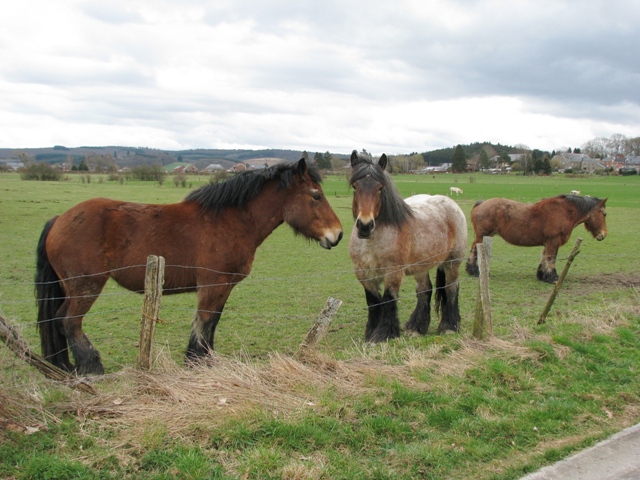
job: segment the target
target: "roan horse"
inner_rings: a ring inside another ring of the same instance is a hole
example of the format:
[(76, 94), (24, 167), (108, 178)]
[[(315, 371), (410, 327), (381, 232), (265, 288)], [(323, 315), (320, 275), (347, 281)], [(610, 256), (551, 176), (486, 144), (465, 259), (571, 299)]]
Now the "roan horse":
[(588, 231), (600, 242), (607, 236), (605, 199), (572, 195), (561, 195), (541, 200), (533, 204), (524, 204), (509, 199), (497, 198), (477, 202), (472, 209), (471, 218), (475, 235), (466, 267), (468, 273), (475, 276), (479, 274), (476, 256), (476, 244), (483, 241), (483, 237), (497, 234), (510, 244), (517, 246), (544, 246), (542, 258), (537, 270), (537, 279), (554, 284), (558, 279), (555, 264), (558, 249), (568, 241), (574, 228), (583, 222)]
[(467, 226), (465, 216), (454, 200), (442, 195), (416, 195), (403, 200), (385, 170), (388, 158), (383, 154), (377, 164), (359, 156), (354, 150), (351, 156), (352, 171), (349, 182), (354, 189), (352, 208), (355, 224), (350, 240), (349, 249), (356, 276), (364, 288), (368, 309), (368, 320), (365, 332), (365, 341), (379, 342), (398, 337), (400, 333), (397, 303), (400, 287), (405, 275), (413, 275), (416, 281), (417, 305), (405, 327), (407, 331), (426, 334), (429, 326), (432, 285), (428, 271), (437, 266), (436, 281), (435, 306), (441, 317), (438, 332), (459, 331), (460, 321), (458, 302), (458, 275), (467, 247)]
[[(186, 353), (187, 360), (196, 360), (207, 355), (214, 345), (214, 333), (226, 302), (234, 286), (250, 273), (256, 248), (284, 221), (298, 234), (317, 241), (326, 249), (336, 246), (343, 236), (341, 223), (323, 194), (320, 175), (302, 159), (294, 164), (285, 163), (257, 171), (244, 172), (223, 183), (207, 185), (191, 192), (181, 203), (161, 205), (129, 203), (107, 199), (94, 199), (83, 202), (47, 222), (37, 248), (36, 290), (40, 336), (43, 355), (54, 365), (79, 374), (100, 374), (104, 371), (99, 354), (82, 331), (82, 321), (110, 277), (129, 291), (143, 292), (147, 256), (151, 254), (165, 257), (165, 294), (197, 291), (198, 304)], [(69, 361), (68, 347), (74, 356), (75, 367)]]

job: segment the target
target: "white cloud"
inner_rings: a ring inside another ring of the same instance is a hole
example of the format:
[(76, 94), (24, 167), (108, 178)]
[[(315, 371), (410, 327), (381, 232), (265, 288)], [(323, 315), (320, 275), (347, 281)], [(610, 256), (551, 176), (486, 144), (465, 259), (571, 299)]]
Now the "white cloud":
[(340, 152), (363, 148), (375, 152), (397, 153), (419, 151), (484, 140), (549, 149), (562, 145), (579, 145), (591, 138), (619, 133), (634, 137), (640, 135), (640, 65), (637, 60), (640, 12), (637, 2), (588, 0), (580, 3), (554, 0), (456, 0), (408, 0), (392, 2), (310, 2), (237, 0), (233, 1), (135, 1), (91, 2), (27, 0), (3, 9), (0, 28), (0, 147), (103, 145), (112, 144), (165, 148), (271, 147)]

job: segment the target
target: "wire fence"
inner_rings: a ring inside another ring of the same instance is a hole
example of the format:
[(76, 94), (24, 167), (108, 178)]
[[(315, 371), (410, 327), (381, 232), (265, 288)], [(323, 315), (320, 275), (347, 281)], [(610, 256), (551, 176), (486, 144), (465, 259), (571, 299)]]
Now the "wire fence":
[[(309, 290), (318, 292), (318, 296), (312, 299), (306, 294), (298, 300), (305, 305), (314, 304), (319, 309), (326, 298), (325, 291), (338, 298), (347, 298), (341, 311), (342, 316), (355, 315), (362, 317), (368, 308), (363, 299), (362, 290), (356, 279), (354, 269), (349, 267), (339, 270), (280, 276), (243, 275), (242, 281), (200, 284), (193, 287), (164, 288), (163, 295), (179, 294), (184, 290), (194, 291), (225, 285), (241, 285), (247, 290), (259, 292), (264, 296), (276, 294), (274, 285), (278, 285), (277, 290), (290, 292), (289, 298), (295, 300), (296, 287), (305, 284), (314, 286)], [(20, 312), (35, 308), (37, 300), (33, 294), (36, 283), (23, 281), (1, 281), (0, 286), (0, 310), (10, 318), (14, 318), (17, 326), (23, 328), (34, 327), (37, 322), (21, 318)], [(132, 303), (130, 291), (120, 288), (107, 288), (99, 294), (75, 296), (69, 298), (101, 298), (100, 305), (96, 304), (84, 317), (88, 318), (130, 315), (139, 315), (142, 297)], [(492, 280), (516, 279), (522, 276), (534, 276), (540, 260), (540, 252), (523, 253), (517, 256), (502, 256), (494, 253), (491, 258), (491, 268)], [(253, 306), (248, 310), (234, 302), (234, 310), (225, 309), (224, 318), (251, 319), (258, 315), (263, 318), (270, 315), (275, 319), (289, 319), (310, 320), (307, 312), (282, 316), (282, 312), (255, 311)], [(429, 256), (418, 262), (405, 265), (395, 265), (358, 272), (366, 275), (369, 280), (382, 280), (385, 275), (397, 273), (433, 261)], [(167, 318), (193, 316), (196, 310), (196, 304), (185, 301), (183, 306), (162, 306), (162, 315)], [(595, 259), (601, 264), (614, 257), (619, 262), (621, 257), (628, 257), (630, 264), (639, 264), (636, 255), (632, 253), (613, 253), (609, 254), (582, 254), (581, 261), (587, 262)], [(409, 278), (404, 280), (402, 290), (396, 300), (413, 302), (418, 294), (423, 293), (412, 288), (413, 281)], [(113, 275), (128, 269), (145, 269), (146, 265), (133, 265), (89, 275), (74, 276), (63, 281), (76, 280), (98, 276)], [(176, 265), (166, 265), (165, 269), (190, 269), (225, 275), (240, 275), (235, 272), (223, 272), (203, 267)], [(466, 260), (461, 265), (458, 281), (461, 287), (470, 282), (475, 284), (477, 280), (463, 272)], [(116, 307), (124, 297), (128, 306)], [(559, 256), (556, 260), (558, 265), (567, 258)], [(595, 277), (599, 275), (598, 271), (586, 273)], [(234, 296), (235, 288), (231, 294), (230, 302)], [(216, 312), (201, 310), (207, 314)], [(140, 294), (145, 291), (133, 291)]]
[[(271, 275), (249, 274), (233, 286), (242, 285), (242, 298), (236, 299), (233, 291), (222, 316), (223, 324), (250, 324), (257, 321), (281, 325), (302, 325), (305, 329), (309, 327), (329, 295), (343, 300), (343, 306), (336, 318), (338, 322), (355, 324), (359, 338), (366, 322), (368, 307), (352, 266), (348, 265), (343, 269), (291, 275)], [(100, 295), (77, 296), (101, 298), (85, 316), (88, 325), (97, 320), (111, 320), (117, 329), (128, 330), (127, 336), (132, 342), (138, 339), (143, 300), (142, 291), (131, 292), (111, 283)], [(0, 313), (18, 328), (35, 330), (36, 299), (33, 293), (36, 286), (35, 282), (3, 281), (0, 285)], [(534, 281), (537, 267), (540, 261), (540, 251), (524, 249), (516, 255), (502, 255), (493, 253), (491, 257), (491, 283), (510, 284), (520, 282), (524, 276)], [(179, 300), (168, 302), (164, 296), (160, 314), (162, 321), (179, 327), (182, 334), (176, 343), (181, 351), (187, 341), (191, 320), (197, 310), (196, 298), (184, 299), (184, 295), (176, 295)], [(460, 266), (458, 281), (461, 293), (461, 301), (467, 304), (467, 314), (462, 316), (465, 327), (470, 329), (473, 322), (473, 308), (477, 292), (477, 279), (467, 275), (464, 270), (466, 258)], [(630, 265), (639, 265), (634, 253), (588, 253), (580, 259), (587, 264), (608, 264), (614, 257), (617, 263), (622, 259)], [(407, 309), (412, 309), (418, 295), (412, 278), (405, 278), (397, 299)], [(371, 278), (382, 277), (387, 273), (395, 273), (420, 264), (428, 264), (433, 259), (426, 258), (410, 265), (394, 265), (362, 272)], [(262, 297), (281, 295), (286, 292), (287, 308), (264, 308)], [(522, 286), (514, 289), (513, 305), (520, 304), (540, 282), (535, 281), (530, 287)], [(97, 336), (93, 331), (89, 337), (99, 351), (106, 344), (113, 341), (112, 334)], [(229, 274), (202, 267), (167, 265), (166, 268), (187, 268), (219, 274)], [(579, 274), (596, 282), (601, 272), (589, 269)], [(144, 269), (147, 265), (132, 265), (95, 275), (110, 275), (126, 269), (139, 268)], [(199, 289), (215, 287), (220, 283), (197, 285), (191, 296), (196, 297)], [(181, 288), (164, 289), (164, 295), (181, 292)], [(296, 294), (302, 284), (312, 286), (302, 293)], [(560, 267), (568, 257), (560, 256), (555, 260)], [(73, 280), (91, 277), (91, 275), (75, 276)], [(296, 337), (295, 346), (299, 345), (300, 337)], [(199, 310), (211, 314), (220, 312)], [(628, 285), (637, 289), (638, 283)], [(251, 335), (250, 328), (243, 334)], [(400, 318), (402, 323), (409, 318)], [(234, 335), (243, 336), (239, 331)], [(636, 277), (640, 278), (639, 268)]]

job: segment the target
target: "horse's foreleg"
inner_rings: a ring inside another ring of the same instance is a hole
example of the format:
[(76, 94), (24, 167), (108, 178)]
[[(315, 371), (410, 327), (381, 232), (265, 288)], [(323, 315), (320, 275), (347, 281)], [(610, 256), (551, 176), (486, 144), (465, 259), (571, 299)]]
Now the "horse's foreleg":
[(559, 277), (556, 270), (555, 265), (558, 250), (558, 246), (546, 244), (543, 250), (541, 261), (537, 270), (537, 276), (538, 280), (553, 284), (555, 284)]
[(195, 361), (207, 356), (214, 348), (214, 338), (215, 330), (222, 314), (222, 307), (219, 311), (205, 311), (199, 310), (196, 314), (192, 323), (192, 329), (186, 353), (186, 361)]
[(417, 283), (416, 289), (417, 303), (414, 310), (405, 326), (406, 330), (423, 335), (427, 333), (430, 322), (430, 306), (432, 294), (432, 284), (428, 272), (417, 274), (414, 277)]
[(382, 297), (380, 307), (381, 310), (379, 323), (371, 335), (370, 341), (376, 343), (396, 338), (400, 336), (400, 328), (398, 316), (397, 299), (397, 289), (392, 287), (386, 287)]
[(208, 355), (214, 348), (214, 335), (224, 307), (233, 286), (232, 282), (211, 281), (211, 284), (218, 283), (229, 287), (222, 289), (203, 288), (198, 291), (198, 309), (192, 323), (191, 333), (186, 353), (186, 361), (194, 361), (200, 359)]
[(365, 331), (365, 341), (373, 341), (372, 338), (373, 333), (379, 325), (382, 314), (382, 298), (378, 292), (369, 290), (365, 286), (365, 293), (368, 310), (368, 318)]
[(479, 276), (479, 269), (477, 261), (477, 249), (476, 245), (478, 242), (477, 236), (471, 247), (469, 256), (467, 260), (466, 267), (466, 271), (469, 275), (477, 277)]

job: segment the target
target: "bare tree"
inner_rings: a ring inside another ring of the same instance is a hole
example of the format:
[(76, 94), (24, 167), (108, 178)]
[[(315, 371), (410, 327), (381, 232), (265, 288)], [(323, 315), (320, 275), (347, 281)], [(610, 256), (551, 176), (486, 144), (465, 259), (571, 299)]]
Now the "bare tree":
[(610, 138), (607, 146), (609, 151), (609, 154), (614, 155), (621, 154), (625, 154), (626, 141), (627, 139), (624, 135), (620, 134), (613, 134)]

